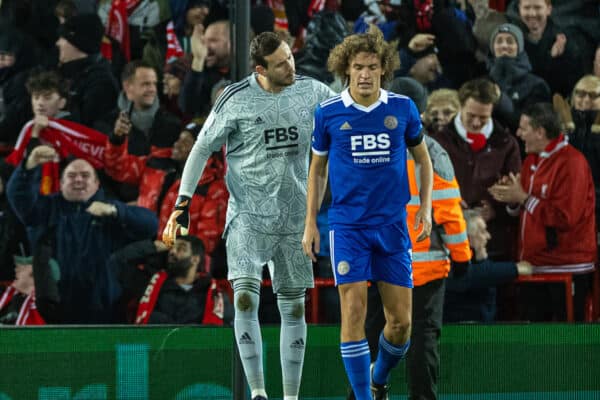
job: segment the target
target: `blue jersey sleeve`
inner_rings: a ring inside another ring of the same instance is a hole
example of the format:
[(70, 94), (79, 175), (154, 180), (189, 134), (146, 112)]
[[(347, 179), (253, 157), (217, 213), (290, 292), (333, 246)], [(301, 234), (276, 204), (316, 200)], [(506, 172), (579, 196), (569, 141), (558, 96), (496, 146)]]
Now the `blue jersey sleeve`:
[(315, 109), (314, 120), (314, 128), (312, 136), (312, 148), (314, 153), (320, 155), (324, 155), (328, 154), (329, 149), (330, 145), (330, 140), (329, 135), (325, 127), (323, 115), (323, 110), (319, 104)]
[(409, 99), (409, 114), (407, 120), (407, 127), (405, 135), (405, 142), (408, 147), (413, 147), (421, 143), (423, 139), (421, 119), (417, 108), (414, 102)]

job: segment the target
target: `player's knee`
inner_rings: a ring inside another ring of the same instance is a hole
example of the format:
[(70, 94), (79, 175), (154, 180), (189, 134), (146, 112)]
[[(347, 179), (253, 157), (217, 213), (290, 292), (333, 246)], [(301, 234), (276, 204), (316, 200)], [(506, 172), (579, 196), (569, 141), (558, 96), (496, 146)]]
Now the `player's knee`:
[(254, 305), (251, 297), (249, 293), (243, 292), (237, 296), (236, 303), (236, 309), (239, 311), (245, 312), (252, 311), (255, 305)]
[(392, 318), (388, 321), (388, 325), (391, 332), (393, 336), (396, 340), (393, 342), (398, 341), (403, 342), (406, 338), (410, 337), (411, 329), (411, 320), (409, 316), (402, 318)]
[(256, 313), (258, 309), (259, 301), (260, 285), (259, 281), (248, 279), (242, 279), (235, 280), (233, 284), (234, 294), (234, 304), (236, 312), (249, 313)]
[(305, 310), (305, 296), (304, 290), (299, 291), (277, 293), (277, 302), (280, 313), (282, 319), (289, 320), (304, 320)]

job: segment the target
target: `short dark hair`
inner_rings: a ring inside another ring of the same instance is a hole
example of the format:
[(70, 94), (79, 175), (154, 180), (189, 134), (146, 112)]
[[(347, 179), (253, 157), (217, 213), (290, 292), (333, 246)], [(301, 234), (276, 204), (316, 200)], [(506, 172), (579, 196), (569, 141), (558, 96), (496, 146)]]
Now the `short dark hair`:
[(33, 74), (27, 79), (26, 86), (29, 94), (49, 92), (57, 92), (59, 96), (65, 99), (68, 99), (68, 85), (56, 71), (40, 71)]
[(60, 17), (67, 19), (71, 18), (77, 14), (77, 6), (73, 0), (60, 0), (56, 5), (54, 11), (55, 16)]
[(528, 116), (530, 125), (534, 128), (542, 128), (545, 130), (547, 139), (553, 139), (558, 137), (561, 132), (561, 126), (559, 118), (557, 114), (554, 110), (552, 104), (548, 103), (535, 103), (525, 107), (522, 113), (522, 115)]
[(263, 32), (255, 37), (250, 44), (250, 57), (252, 64), (256, 66), (259, 65), (266, 68), (268, 64), (265, 57), (275, 52), (282, 42), (282, 38), (273, 32)]
[(200, 265), (204, 265), (203, 262), (205, 254), (205, 248), (204, 244), (201, 239), (196, 236), (192, 235), (187, 235), (183, 236), (180, 236), (176, 239), (188, 242), (190, 246), (192, 256), (200, 256), (201, 260)]
[(130, 80), (131, 78), (135, 76), (137, 69), (142, 68), (147, 68), (156, 71), (155, 67), (151, 64), (145, 61), (141, 60), (133, 60), (124, 66), (123, 70), (121, 74), (121, 82), (125, 82)]
[(462, 107), (470, 97), (471, 98), (476, 101), (483, 104), (494, 104), (499, 100), (499, 96), (495, 84), (487, 78), (477, 78), (466, 82), (461, 86), (458, 92), (458, 98)]

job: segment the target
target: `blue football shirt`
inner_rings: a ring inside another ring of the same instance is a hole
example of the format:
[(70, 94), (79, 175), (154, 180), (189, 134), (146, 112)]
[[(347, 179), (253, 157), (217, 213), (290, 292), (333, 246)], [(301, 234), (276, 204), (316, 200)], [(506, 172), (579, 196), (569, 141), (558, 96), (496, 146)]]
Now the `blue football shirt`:
[(406, 168), (407, 146), (417, 146), (422, 140), (422, 126), (417, 108), (410, 98), (381, 89), (379, 100), (367, 108), (354, 102), (347, 88), (339, 95), (321, 102), (315, 111), (315, 124), (312, 140), (312, 148), (314, 153), (321, 156), (328, 155), (329, 167), (329, 179), (332, 196), (332, 202), (329, 212), (329, 223), (333, 230), (336, 226), (359, 227), (374, 227), (406, 220), (406, 205), (410, 198)]

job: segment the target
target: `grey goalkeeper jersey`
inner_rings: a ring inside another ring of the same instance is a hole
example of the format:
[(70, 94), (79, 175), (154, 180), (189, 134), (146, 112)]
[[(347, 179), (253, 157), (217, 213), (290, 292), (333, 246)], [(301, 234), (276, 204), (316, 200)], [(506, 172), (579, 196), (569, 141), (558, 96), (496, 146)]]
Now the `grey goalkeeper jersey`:
[(303, 232), (306, 207), (306, 192), (309, 156), (313, 126), (313, 112), (318, 103), (336, 94), (325, 85), (311, 78), (296, 76), (295, 83), (276, 94), (265, 91), (258, 84), (256, 74), (252, 74), (245, 79), (226, 88), (211, 111), (193, 147), (184, 169), (179, 194), (191, 197), (208, 158), (213, 151), (218, 151), (225, 143), (227, 166), (226, 182), (230, 195), (226, 226), (236, 217), (247, 228), (266, 234), (287, 234)]

